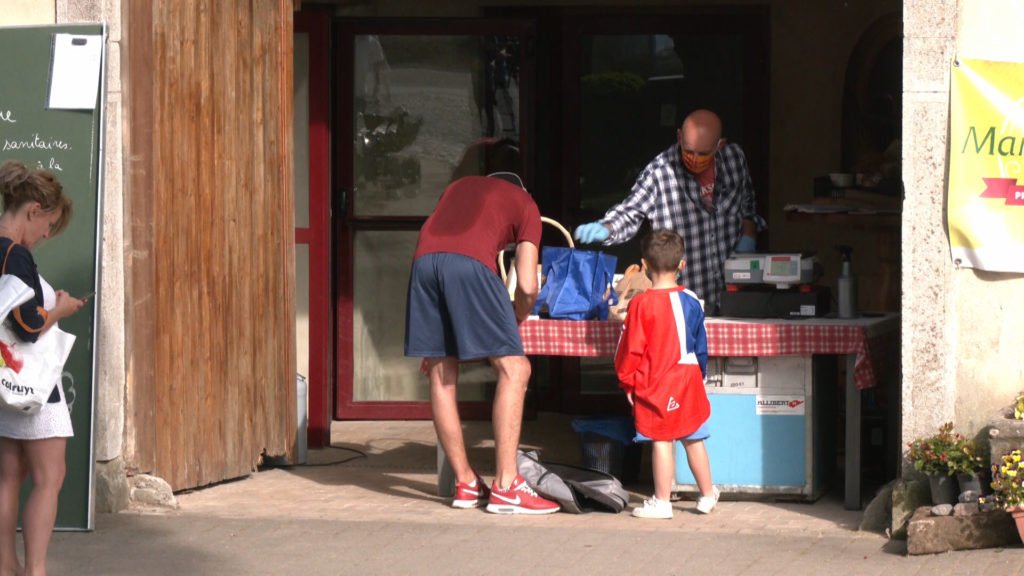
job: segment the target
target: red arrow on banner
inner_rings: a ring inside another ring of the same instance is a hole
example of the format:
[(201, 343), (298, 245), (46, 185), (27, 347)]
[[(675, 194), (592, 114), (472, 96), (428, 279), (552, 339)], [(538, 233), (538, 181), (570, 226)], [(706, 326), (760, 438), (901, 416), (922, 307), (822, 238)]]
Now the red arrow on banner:
[(982, 178), (987, 187), (980, 197), (985, 198), (1000, 198), (1004, 199), (1006, 205), (1024, 205), (1024, 186), (1018, 186), (1015, 178)]

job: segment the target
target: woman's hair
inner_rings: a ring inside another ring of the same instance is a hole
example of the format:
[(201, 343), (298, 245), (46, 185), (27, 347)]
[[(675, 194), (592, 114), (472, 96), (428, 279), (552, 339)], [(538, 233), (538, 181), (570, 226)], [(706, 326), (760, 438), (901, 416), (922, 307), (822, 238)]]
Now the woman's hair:
[(683, 257), (684, 241), (675, 231), (664, 229), (654, 230), (643, 238), (641, 242), (641, 252), (642, 256), (652, 270), (659, 273), (670, 272), (678, 269), (680, 261)]
[(71, 217), (72, 205), (70, 198), (64, 194), (62, 185), (52, 173), (44, 170), (32, 170), (17, 160), (9, 160), (0, 165), (0, 190), (4, 212), (17, 210), (27, 203), (34, 202), (39, 203), (43, 211), (49, 213), (60, 211), (60, 217), (54, 223), (50, 233), (53, 237), (66, 229)]

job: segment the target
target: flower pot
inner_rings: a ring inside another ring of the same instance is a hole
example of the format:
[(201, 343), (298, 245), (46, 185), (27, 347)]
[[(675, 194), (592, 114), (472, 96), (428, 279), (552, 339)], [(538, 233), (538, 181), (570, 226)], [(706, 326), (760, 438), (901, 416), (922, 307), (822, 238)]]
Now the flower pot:
[(928, 475), (932, 501), (933, 505), (947, 504), (956, 505), (958, 496), (957, 487), (957, 482), (955, 477), (943, 475)]
[(1024, 507), (1015, 507), (1008, 510), (1011, 514), (1015, 522), (1018, 534), (1023, 543), (1024, 541)]
[(981, 483), (979, 477), (975, 474), (958, 474), (957, 479), (959, 486), (959, 494), (963, 494), (964, 492), (971, 491), (975, 492), (980, 495), (982, 492)]

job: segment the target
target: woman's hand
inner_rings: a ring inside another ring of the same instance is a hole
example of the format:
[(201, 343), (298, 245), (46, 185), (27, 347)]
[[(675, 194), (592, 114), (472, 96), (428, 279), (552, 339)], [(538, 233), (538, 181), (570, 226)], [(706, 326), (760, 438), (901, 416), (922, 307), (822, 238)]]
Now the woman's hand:
[(83, 307), (86, 302), (72, 296), (67, 292), (63, 290), (56, 290), (56, 302), (55, 307), (48, 311), (48, 315), (55, 315), (57, 320), (68, 317), (75, 313)]

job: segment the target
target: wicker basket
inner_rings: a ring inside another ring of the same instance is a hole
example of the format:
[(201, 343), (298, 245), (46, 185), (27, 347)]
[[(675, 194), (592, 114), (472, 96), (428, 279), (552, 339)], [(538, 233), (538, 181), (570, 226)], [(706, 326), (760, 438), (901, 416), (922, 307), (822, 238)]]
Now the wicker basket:
[[(511, 262), (507, 270), (504, 261), (505, 250), (498, 253), (498, 265), (502, 280), (508, 291), (511, 300), (515, 300), (516, 279), (516, 275), (514, 263), (514, 258)], [(541, 219), (542, 223), (548, 224), (559, 230), (565, 238), (569, 247), (572, 248), (575, 246), (571, 235), (568, 230), (555, 220), (542, 215)], [(538, 277), (541, 275), (541, 264), (538, 263), (537, 269)], [(538, 284), (543, 284), (543, 279), (541, 278)]]

